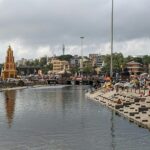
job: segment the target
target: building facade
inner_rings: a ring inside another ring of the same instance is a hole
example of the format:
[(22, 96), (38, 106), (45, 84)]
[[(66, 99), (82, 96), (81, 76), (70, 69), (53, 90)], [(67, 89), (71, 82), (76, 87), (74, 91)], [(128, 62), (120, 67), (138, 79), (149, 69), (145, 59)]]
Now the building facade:
[(53, 73), (57, 73), (61, 71), (65, 71), (63, 70), (68, 71), (70, 69), (69, 64), (69, 62), (64, 60), (54, 59), (50, 62), (53, 64)]
[(89, 59), (91, 60), (92, 64), (93, 67), (97, 67), (102, 68), (104, 63), (104, 56), (103, 55), (95, 54), (89, 54)]
[(144, 72), (143, 64), (133, 61), (127, 63), (127, 68), (130, 74), (136, 74), (134, 75), (139, 74), (140, 74)]
[(72, 58), (71, 58), (70, 62), (70, 66), (71, 68), (75, 67), (79, 67), (80, 65), (80, 57), (79, 59), (78, 55), (76, 55)]
[(25, 66), (27, 61), (29, 61), (27, 59), (23, 58), (22, 59), (17, 61), (16, 64), (17, 68), (19, 66)]
[(92, 63), (90, 59), (88, 58), (83, 58), (83, 68), (90, 67), (92, 67)]
[(9, 45), (9, 48), (8, 48), (6, 57), (3, 70), (2, 71), (2, 79), (5, 80), (8, 78), (16, 78), (16, 72), (17, 74), (15, 62), (14, 60), (13, 51)]

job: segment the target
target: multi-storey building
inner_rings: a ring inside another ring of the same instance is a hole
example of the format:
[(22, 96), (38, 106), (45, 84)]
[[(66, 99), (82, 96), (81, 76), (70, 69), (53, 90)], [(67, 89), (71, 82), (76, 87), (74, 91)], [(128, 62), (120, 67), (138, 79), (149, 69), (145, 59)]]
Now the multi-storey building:
[(104, 56), (103, 55), (95, 54), (89, 54), (89, 59), (91, 60), (93, 68), (94, 67), (98, 67), (102, 68), (104, 62), (104, 58), (103, 60)]
[(98, 57), (98, 54), (89, 54), (89, 59), (92, 59)]
[(80, 65), (80, 57), (79, 59), (78, 55), (75, 55), (72, 59), (71, 57), (70, 63), (70, 67), (79, 67)]
[(130, 74), (140, 74), (144, 72), (143, 65), (143, 64), (133, 61), (127, 63), (127, 68)]
[(90, 59), (86, 58), (83, 58), (83, 68), (90, 67), (92, 67), (92, 63)]
[(68, 71), (70, 69), (69, 64), (69, 62), (64, 60), (54, 59), (50, 62), (53, 64), (53, 73), (57, 73), (61, 71), (65, 71), (63, 70)]

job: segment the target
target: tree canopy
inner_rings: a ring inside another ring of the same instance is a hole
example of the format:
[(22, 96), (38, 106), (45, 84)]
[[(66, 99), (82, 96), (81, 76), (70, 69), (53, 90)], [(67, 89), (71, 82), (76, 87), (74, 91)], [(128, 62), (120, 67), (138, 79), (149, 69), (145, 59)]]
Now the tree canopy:
[(71, 55), (63, 55), (56, 57), (61, 60), (71, 61), (69, 60), (72, 58), (74, 57)]
[[(122, 67), (123, 66), (125, 62), (124, 61), (124, 57), (122, 53), (113, 53), (113, 70), (116, 71), (121, 71)], [(105, 55), (104, 59), (105, 65), (102, 70), (102, 71), (107, 72), (111, 71), (110, 70), (111, 56), (109, 55)]]

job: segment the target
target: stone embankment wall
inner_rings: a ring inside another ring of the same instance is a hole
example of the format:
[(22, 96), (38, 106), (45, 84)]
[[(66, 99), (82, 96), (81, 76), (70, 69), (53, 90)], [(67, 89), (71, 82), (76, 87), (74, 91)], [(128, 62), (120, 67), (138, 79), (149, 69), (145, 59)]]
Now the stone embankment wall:
[(47, 85), (47, 82), (45, 81), (39, 82), (41, 81), (33, 81), (35, 82), (26, 83), (22, 82), (14, 83), (10, 83), (4, 82), (6, 83), (0, 83), (0, 87), (1, 89), (4, 88), (8, 88), (19, 87), (28, 86), (41, 85)]
[(98, 90), (98, 91), (86, 94), (87, 97), (95, 101), (99, 102), (103, 105), (109, 108), (113, 111), (118, 115), (122, 116), (126, 118), (131, 122), (133, 122), (137, 124), (138, 126), (150, 129), (150, 96), (142, 96), (138, 94), (133, 92), (120, 91), (116, 92), (115, 91), (105, 92), (101, 91), (103, 90)]

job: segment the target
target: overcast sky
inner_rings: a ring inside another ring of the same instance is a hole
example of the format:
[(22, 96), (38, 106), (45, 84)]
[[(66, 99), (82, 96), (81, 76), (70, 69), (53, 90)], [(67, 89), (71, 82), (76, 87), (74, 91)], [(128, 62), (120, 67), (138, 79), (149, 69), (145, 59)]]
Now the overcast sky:
[[(0, 0), (0, 61), (3, 63), (8, 45), (12, 46), (14, 53), (16, 59), (27, 58), (33, 58), (47, 55), (49, 56), (62, 54), (62, 44), (65, 44), (66, 50), (65, 54), (76, 54), (80, 55), (81, 44), (80, 35), (85, 37), (83, 41), (84, 49), (83, 54), (87, 55), (90, 53), (98, 53), (103, 54), (110, 53), (110, 35), (111, 13), (111, 0)], [(114, 0), (114, 52), (122, 52), (125, 56), (130, 55), (137, 55), (150, 54), (150, 6), (150, 0)]]

